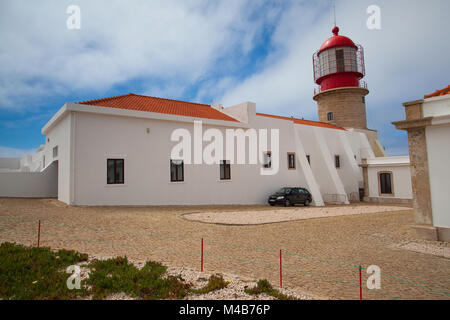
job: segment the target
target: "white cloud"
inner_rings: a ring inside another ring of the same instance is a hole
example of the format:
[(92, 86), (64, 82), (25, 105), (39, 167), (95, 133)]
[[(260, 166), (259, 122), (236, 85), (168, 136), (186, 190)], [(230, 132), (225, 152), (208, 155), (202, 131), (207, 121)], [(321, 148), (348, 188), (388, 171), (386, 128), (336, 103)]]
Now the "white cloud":
[[(0, 107), (16, 108), (27, 99), (63, 93), (68, 94), (82, 90), (105, 91), (114, 86), (134, 79), (151, 78), (179, 86), (191, 84), (215, 67), (214, 63), (220, 57), (248, 53), (253, 47), (263, 25), (272, 22), (277, 5), (264, 7), (263, 3), (249, 0), (203, 1), (187, 0), (145, 1), (141, 0), (129, 1), (84, 0), (80, 1), (14, 1), (3, 1), (0, 16), (0, 37), (2, 44), (0, 55), (0, 102)], [(77, 4), (81, 10), (81, 30), (70, 30), (66, 29), (67, 9), (68, 4)], [(251, 15), (264, 8), (267, 12), (263, 15)], [(161, 85), (157, 92), (167, 85)]]
[(22, 156), (26, 154), (33, 154), (35, 153), (35, 149), (22, 149), (12, 148), (8, 147), (0, 146), (0, 157), (9, 158), (17, 158)]

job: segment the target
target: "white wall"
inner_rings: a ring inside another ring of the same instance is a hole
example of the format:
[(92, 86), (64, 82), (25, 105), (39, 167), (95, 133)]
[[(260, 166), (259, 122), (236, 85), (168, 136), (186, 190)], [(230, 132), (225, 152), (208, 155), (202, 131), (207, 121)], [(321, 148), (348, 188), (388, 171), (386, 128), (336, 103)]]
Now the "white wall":
[[(71, 203), (70, 194), (71, 196), (71, 186), (70, 182), (71, 168), (71, 128), (74, 117), (74, 113), (69, 113), (57, 123), (55, 125), (48, 133), (45, 138), (46, 143), (41, 156), (36, 161), (42, 162), (42, 156), (45, 156), (45, 167), (49, 166), (54, 161), (58, 161), (58, 200), (62, 201), (66, 203)], [(56, 145), (58, 148), (58, 153), (57, 157), (53, 157), (53, 149)]]
[[(78, 113), (76, 122), (75, 155), (75, 196), (74, 203), (91, 205), (114, 204), (154, 205), (169, 204), (177, 205), (200, 204), (247, 204), (266, 203), (269, 195), (284, 186), (304, 186), (306, 181), (299, 170), (287, 170), (287, 152), (295, 152), (295, 146), (289, 143), (292, 138), (292, 122), (278, 120), (276, 126), (280, 128), (280, 141), (284, 141), (280, 147), (280, 173), (274, 176), (260, 176), (261, 165), (231, 165), (231, 181), (220, 181), (219, 165), (185, 165), (185, 181), (180, 183), (170, 182), (170, 151), (175, 143), (170, 141), (171, 132), (178, 128), (184, 128), (193, 133), (193, 123), (189, 123)], [(120, 157), (125, 159), (125, 185), (106, 185), (106, 158)], [(273, 127), (273, 119), (258, 117), (253, 125), (257, 128)], [(224, 132), (225, 128), (214, 126)], [(204, 130), (211, 127), (204, 125)], [(145, 132), (148, 127), (151, 133)]]
[[(449, 168), (450, 158), (450, 125), (445, 126), (434, 126), (426, 128), (426, 136), (428, 159), (430, 182), (433, 220), (433, 226), (442, 227), (450, 228), (450, 172)], [(448, 106), (447, 113), (449, 113), (449, 107)]]
[(54, 163), (41, 172), (0, 172), (0, 197), (27, 197), (40, 198), (57, 197), (57, 189), (58, 169), (57, 163)]
[(7, 169), (18, 170), (20, 167), (20, 158), (0, 158), (0, 169)]

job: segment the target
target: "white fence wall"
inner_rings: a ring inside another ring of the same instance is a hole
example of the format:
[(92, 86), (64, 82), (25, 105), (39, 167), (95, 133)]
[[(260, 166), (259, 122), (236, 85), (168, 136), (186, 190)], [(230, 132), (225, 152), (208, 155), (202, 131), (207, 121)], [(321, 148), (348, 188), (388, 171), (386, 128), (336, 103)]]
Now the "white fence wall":
[(20, 158), (0, 158), (0, 169), (11, 169), (16, 170), (20, 168)]
[(41, 172), (0, 172), (0, 197), (21, 197), (40, 198), (57, 197), (58, 187), (58, 166), (57, 162), (54, 162)]

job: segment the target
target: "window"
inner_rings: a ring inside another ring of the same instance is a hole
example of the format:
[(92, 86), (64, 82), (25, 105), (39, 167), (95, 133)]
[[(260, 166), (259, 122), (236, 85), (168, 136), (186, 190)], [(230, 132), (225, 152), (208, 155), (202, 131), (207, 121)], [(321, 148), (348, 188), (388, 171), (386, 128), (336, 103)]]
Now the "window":
[(124, 184), (124, 159), (107, 159), (107, 184)]
[(58, 146), (55, 146), (53, 149), (53, 158), (56, 158), (58, 155)]
[(340, 168), (340, 157), (339, 155), (335, 155), (335, 166), (336, 168)]
[(344, 50), (342, 49), (337, 49), (336, 52), (336, 56), (337, 72), (344, 72), (345, 70), (344, 54)]
[(392, 176), (391, 172), (382, 172), (380, 173), (379, 174), (380, 194), (386, 194), (391, 195), (393, 194), (392, 189)]
[(180, 182), (184, 181), (184, 164), (183, 160), (172, 160), (171, 158), (170, 163), (170, 168), (171, 178), (171, 182)]
[(231, 170), (230, 161), (226, 160), (221, 160), (220, 165), (220, 180), (230, 180), (231, 178)]
[(362, 96), (362, 103), (365, 104), (365, 96)]
[(264, 153), (264, 168), (271, 168), (271, 152), (269, 151)]
[(289, 153), (287, 154), (288, 160), (288, 169), (294, 169), (296, 168), (295, 161), (295, 153)]
[(334, 119), (334, 117), (333, 112), (329, 112), (327, 115), (328, 122), (329, 121), (335, 120)]
[(311, 164), (310, 159), (310, 155), (306, 155), (307, 160), (309, 164)]
[(42, 167), (45, 168), (45, 155), (43, 155), (42, 162)]

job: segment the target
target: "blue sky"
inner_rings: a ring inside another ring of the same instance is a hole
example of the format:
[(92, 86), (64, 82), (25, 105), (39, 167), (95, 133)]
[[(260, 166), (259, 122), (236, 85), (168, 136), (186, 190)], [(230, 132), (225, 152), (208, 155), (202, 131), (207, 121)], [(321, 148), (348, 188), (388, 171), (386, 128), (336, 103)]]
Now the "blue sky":
[[(226, 106), (246, 101), (256, 102), (258, 112), (317, 119), (316, 105), (312, 98), (314, 87), (311, 56), (330, 35), (333, 24), (332, 0), (307, 1), (293, 0), (273, 1), (235, 0), (101, 1), (46, 1), (2, 0), (0, 6), (0, 156), (18, 156), (32, 151), (45, 141), (39, 130), (65, 102), (74, 102), (129, 93), (136, 93), (204, 103), (221, 103)], [(417, 1), (413, 0), (336, 0), (337, 23), (342, 33), (365, 47), (367, 81), (370, 91), (367, 100), (368, 127), (379, 131), (380, 141), (390, 155), (399, 155), (408, 153), (406, 133), (395, 129), (391, 122), (404, 119), (403, 102), (418, 99), (449, 84), (450, 58), (450, 44), (448, 40), (450, 0)], [(81, 8), (81, 30), (70, 30), (66, 28), (67, 8), (72, 3)], [(368, 5), (377, 4), (381, 10), (381, 30), (369, 30), (366, 26)]]

